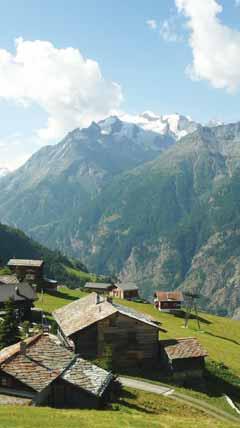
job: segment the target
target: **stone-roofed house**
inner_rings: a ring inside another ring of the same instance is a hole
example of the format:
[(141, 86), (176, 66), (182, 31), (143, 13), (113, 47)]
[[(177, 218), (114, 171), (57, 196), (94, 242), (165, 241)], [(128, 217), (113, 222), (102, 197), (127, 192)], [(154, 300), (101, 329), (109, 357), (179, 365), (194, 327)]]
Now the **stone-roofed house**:
[(8, 261), (7, 265), (16, 277), (19, 282), (25, 281), (31, 284), (36, 284), (39, 289), (45, 289), (56, 290), (58, 283), (56, 280), (50, 279), (44, 276), (44, 260), (19, 259), (13, 258)]
[(205, 365), (205, 357), (207, 356), (207, 352), (196, 338), (192, 337), (187, 337), (183, 338), (163, 340), (160, 341), (161, 355), (172, 375), (177, 378), (196, 377), (202, 376)]
[(109, 283), (101, 283), (91, 282), (87, 282), (84, 287), (85, 290), (91, 292), (96, 292), (100, 294), (108, 294), (109, 296), (110, 292), (116, 287), (113, 284)]
[(58, 325), (58, 334), (60, 338), (66, 346), (74, 345), (75, 352), (80, 354), (83, 358), (92, 359), (101, 358), (105, 352), (106, 346), (111, 347), (113, 363), (116, 368), (135, 366), (141, 366), (145, 364), (149, 364), (153, 365), (158, 359), (158, 343), (159, 327), (151, 317), (124, 306), (114, 303), (109, 299), (92, 292), (87, 296), (77, 300), (53, 312), (53, 315)]
[(27, 283), (7, 283), (3, 284), (3, 282), (0, 286), (0, 310), (3, 311), (5, 303), (11, 298), (14, 302), (15, 307), (18, 312), (17, 314), (21, 320), (26, 319), (31, 320), (31, 309), (34, 305), (34, 301), (37, 300), (37, 296), (36, 289)]
[(3, 349), (0, 353), (0, 394), (22, 398), (30, 399), (33, 405), (44, 405), (56, 407), (96, 408), (103, 404), (109, 394), (113, 380), (112, 374), (85, 360), (76, 355), (71, 351), (62, 346), (57, 337), (52, 335), (46, 335), (41, 333), (24, 341)]
[(156, 291), (154, 295), (154, 304), (157, 309), (161, 311), (174, 311), (181, 310), (184, 299), (181, 291), (175, 290), (177, 291)]
[(137, 299), (139, 296), (139, 290), (136, 284), (135, 283), (127, 282), (120, 282), (118, 283), (117, 283), (110, 294), (114, 297), (116, 297), (122, 299), (126, 299), (130, 300), (133, 299)]

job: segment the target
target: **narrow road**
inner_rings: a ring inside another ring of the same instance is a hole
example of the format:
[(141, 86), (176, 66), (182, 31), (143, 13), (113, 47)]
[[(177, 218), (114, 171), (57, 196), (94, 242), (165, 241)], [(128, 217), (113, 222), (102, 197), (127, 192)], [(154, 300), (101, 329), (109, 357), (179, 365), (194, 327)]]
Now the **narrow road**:
[(125, 377), (120, 377), (119, 379), (123, 386), (124, 386), (145, 391), (145, 392), (149, 392), (161, 395), (169, 395), (173, 393), (174, 391), (175, 390), (165, 386), (153, 384), (143, 381), (133, 379)]
[(119, 379), (123, 386), (148, 392), (155, 393), (155, 394), (169, 396), (169, 398), (182, 402), (204, 412), (210, 416), (222, 420), (235, 423), (235, 424), (240, 426), (240, 418), (236, 416), (236, 417), (225, 411), (215, 407), (202, 400), (194, 398), (182, 393), (178, 392), (165, 385), (159, 384), (160, 385), (150, 383), (148, 382), (120, 376)]

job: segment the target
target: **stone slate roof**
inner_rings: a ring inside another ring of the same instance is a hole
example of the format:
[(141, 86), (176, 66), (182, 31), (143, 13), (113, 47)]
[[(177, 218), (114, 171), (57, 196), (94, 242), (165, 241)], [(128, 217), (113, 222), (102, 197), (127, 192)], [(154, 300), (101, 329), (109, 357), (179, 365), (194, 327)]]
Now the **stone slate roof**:
[(19, 266), (28, 267), (41, 267), (44, 263), (44, 261), (43, 260), (39, 260), (21, 259), (10, 259), (7, 264), (8, 266), (12, 267), (21, 267)]
[(37, 295), (36, 291), (32, 286), (27, 283), (20, 283), (18, 284), (0, 284), (0, 302), (3, 303), (7, 301), (8, 299), (13, 298), (16, 302), (28, 300), (32, 301), (37, 300)]
[(16, 275), (0, 275), (0, 284), (18, 284), (19, 282), (19, 281)]
[(57, 337), (53, 335), (49, 334), (41, 334), (40, 338), (34, 344), (30, 346), (26, 354), (35, 361), (42, 365), (47, 367), (52, 370), (63, 370), (69, 365), (72, 360), (74, 356), (73, 352), (64, 347), (59, 341)]
[(84, 288), (104, 290), (108, 290), (108, 289), (113, 287), (113, 284), (109, 283), (101, 283), (87, 282), (84, 287)]
[(3, 364), (1, 367), (3, 371), (7, 373), (37, 392), (41, 391), (46, 387), (55, 379), (59, 376), (60, 372), (57, 370), (51, 370), (35, 361), (28, 355), (24, 355), (20, 353), (12, 360)]
[(138, 288), (135, 283), (130, 283), (130, 282), (128, 283), (117, 283), (116, 286), (124, 291), (133, 291), (138, 290)]
[(53, 312), (53, 315), (63, 333), (68, 337), (77, 332), (89, 326), (118, 312), (122, 314), (148, 324), (156, 328), (159, 328), (154, 322), (152, 318), (139, 312), (118, 304), (112, 303), (96, 293), (91, 293), (91, 294), (83, 298), (77, 300)]
[(84, 359), (77, 357), (65, 373), (63, 373), (62, 378), (71, 383), (78, 386), (96, 396), (100, 397), (103, 393), (113, 378), (112, 374), (101, 368)]
[[(0, 351), (0, 365), (6, 362), (12, 357), (16, 355), (20, 352), (20, 342), (16, 343), (16, 344), (6, 347)], [(40, 334), (34, 336), (29, 338), (24, 341), (26, 345), (28, 345), (37, 340), (40, 335)]]
[(167, 355), (170, 360), (191, 358), (204, 357), (208, 355), (206, 350), (204, 349), (196, 338), (190, 337), (183, 338), (164, 340), (160, 340), (160, 344), (164, 349)]
[[(32, 338), (26, 344), (26, 353), (21, 353), (20, 343), (19, 343), (0, 352), (0, 366), (2, 370), (28, 386), (35, 391), (39, 392), (60, 375), (62, 371), (73, 359), (73, 354), (62, 346), (58, 344), (52, 336), (42, 335), (41, 334)], [(4, 361), (4, 354), (6, 355), (6, 359)]]
[(77, 356), (71, 351), (65, 348), (59, 341), (57, 337), (52, 335), (39, 334), (24, 341), (26, 346), (25, 351), (21, 351), (21, 347), (20, 342), (4, 349), (0, 353), (0, 369), (18, 380), (29, 387), (36, 392), (40, 392), (45, 388), (54, 380), (59, 377), (99, 397), (100, 397), (113, 377), (112, 374)]
[(170, 292), (164, 291), (157, 291), (155, 292), (155, 296), (160, 302), (163, 301), (179, 301), (183, 302), (184, 300), (183, 295), (181, 291), (168, 291)]

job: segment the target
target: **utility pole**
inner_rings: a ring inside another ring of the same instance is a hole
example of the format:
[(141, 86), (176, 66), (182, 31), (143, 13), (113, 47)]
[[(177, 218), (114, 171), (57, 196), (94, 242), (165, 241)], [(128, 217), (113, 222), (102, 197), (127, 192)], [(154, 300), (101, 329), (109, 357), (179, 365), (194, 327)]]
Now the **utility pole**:
[(198, 294), (189, 292), (185, 292), (183, 293), (184, 295), (186, 304), (185, 323), (184, 327), (187, 328), (188, 328), (189, 319), (190, 319), (192, 313), (195, 313), (195, 318), (197, 322), (198, 329), (200, 330), (200, 324), (197, 307), (197, 299), (201, 296)]

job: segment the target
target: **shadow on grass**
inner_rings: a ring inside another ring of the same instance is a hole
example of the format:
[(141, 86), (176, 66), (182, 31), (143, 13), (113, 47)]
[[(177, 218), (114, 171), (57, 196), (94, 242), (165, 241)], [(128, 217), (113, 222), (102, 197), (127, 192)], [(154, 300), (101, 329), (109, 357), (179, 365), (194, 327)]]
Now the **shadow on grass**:
[[(201, 392), (206, 392), (209, 396), (214, 397), (219, 397), (225, 394), (229, 395), (234, 401), (240, 402), (240, 378), (233, 374), (230, 369), (223, 364), (211, 361), (207, 363), (204, 375), (205, 387), (205, 391)], [(198, 390), (196, 384), (194, 389)]]
[(80, 298), (76, 296), (72, 296), (66, 293), (61, 291), (62, 292), (55, 290), (57, 291), (49, 291), (45, 292), (45, 295), (49, 295), (54, 297), (63, 299), (73, 301), (78, 299)]
[(140, 405), (133, 401), (133, 402), (128, 401), (131, 400), (129, 399), (135, 400), (137, 399), (137, 395), (129, 391), (130, 390), (123, 389), (121, 395), (121, 396), (117, 403), (120, 405), (130, 409), (133, 410), (145, 413), (146, 414), (156, 414), (156, 412), (155, 411)]
[(240, 345), (240, 342), (237, 341), (224, 336), (217, 335), (210, 332), (205, 331), (205, 334), (215, 337), (216, 337), (223, 340), (228, 341), (237, 345)]
[[(189, 320), (198, 320), (200, 323), (210, 325), (208, 324), (212, 324), (212, 322), (202, 317), (194, 315), (192, 312), (189, 317)], [(170, 313), (174, 316), (178, 318), (185, 319), (186, 313), (184, 310), (180, 310), (182, 311), (177, 311)]]

